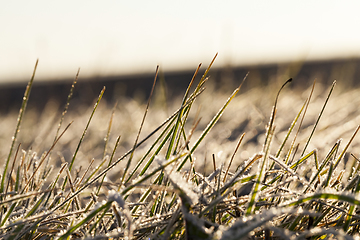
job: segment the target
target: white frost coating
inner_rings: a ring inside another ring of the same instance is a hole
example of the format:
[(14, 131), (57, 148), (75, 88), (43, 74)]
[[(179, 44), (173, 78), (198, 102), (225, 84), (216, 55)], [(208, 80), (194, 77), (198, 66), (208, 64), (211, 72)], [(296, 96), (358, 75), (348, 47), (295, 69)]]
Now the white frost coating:
[(223, 164), (222, 163), (221, 167), (218, 168), (212, 173), (207, 177), (207, 180), (210, 182), (217, 176), (222, 169), (223, 168)]
[(125, 208), (125, 202), (121, 195), (119, 194), (120, 193), (114, 190), (110, 190), (108, 193), (108, 201), (115, 202), (120, 206), (118, 207)]
[(161, 166), (163, 166), (166, 161), (165, 157), (163, 156), (156, 155), (155, 157), (155, 161)]
[(97, 202), (94, 206), (93, 212), (94, 211), (98, 209), (107, 203), (106, 202), (104, 199), (103, 201), (99, 202)]
[(166, 169), (165, 170), (165, 171), (171, 182), (175, 188), (176, 189), (178, 189), (184, 192), (191, 202), (190, 204), (193, 205), (197, 204), (199, 201), (199, 196), (194, 191), (196, 188), (197, 187), (190, 184), (190, 183), (185, 180), (179, 172), (173, 171), (171, 172)]
[(133, 230), (135, 227), (133, 223), (133, 221), (130, 210), (128, 208), (123, 198), (120, 193), (114, 190), (110, 190), (108, 193), (108, 202), (116, 202), (121, 209), (122, 207), (122, 212), (121, 212), (123, 215), (127, 220), (128, 224), (127, 228), (125, 232), (125, 238), (123, 239), (131, 239), (133, 234)]
[[(265, 210), (263, 213), (246, 217), (241, 218), (236, 221), (232, 226), (221, 233), (221, 240), (231, 240), (242, 239), (248, 236), (252, 231), (258, 227), (264, 226), (268, 224), (271, 220), (280, 216), (283, 214), (290, 214), (288, 213), (294, 214), (298, 211), (296, 208), (287, 207), (287, 208)], [(311, 214), (310, 210), (309, 212), (304, 211), (307, 214)]]

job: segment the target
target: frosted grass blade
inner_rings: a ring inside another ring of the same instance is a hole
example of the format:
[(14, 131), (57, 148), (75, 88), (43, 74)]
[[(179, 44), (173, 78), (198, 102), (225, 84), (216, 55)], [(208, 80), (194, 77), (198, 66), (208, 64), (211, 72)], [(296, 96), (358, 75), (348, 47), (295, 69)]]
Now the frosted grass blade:
[(11, 157), (15, 143), (17, 139), (17, 136), (20, 131), (20, 127), (27, 105), (32, 87), (38, 63), (38, 59), (35, 64), (34, 70), (31, 78), (26, 88), (23, 99), (21, 107), (18, 115), (16, 128), (14, 134), (12, 138), (12, 141), (10, 149), (5, 165), (1, 180), (0, 190), (0, 194), (4, 192), (4, 189), (5, 179), (7, 175), (7, 171), (8, 167)]
[(119, 188), (119, 190), (122, 184), (123, 184), (128, 170), (129, 170), (131, 162), (133, 157), (134, 151), (135, 151), (137, 147), (136, 148), (139, 138), (141, 132), (147, 115), (151, 100), (155, 87), (156, 82), (159, 70), (159, 64), (156, 69), (155, 75), (152, 87), (147, 103), (146, 107), (138, 133), (134, 144), (133, 149), (130, 154), (129, 159), (124, 170), (124, 171)]
[[(93, 110), (88, 121), (81, 137), (78, 144), (76, 149), (74, 153), (71, 161), (69, 165), (69, 170), (71, 173), (72, 167), (73, 165), (78, 152), (83, 141), (89, 126), (91, 121), (103, 95), (105, 91), (105, 87), (103, 87), (102, 91), (100, 93), (97, 101), (94, 106)], [(65, 180), (64, 184), (66, 182)]]
[(231, 101), (236, 95), (239, 91), (241, 87), (248, 75), (247, 73), (246, 75), (238, 88), (236, 88), (229, 98), (227, 100), (223, 106), (213, 118), (204, 130), (201, 135), (195, 143), (191, 149), (188, 155), (182, 162), (179, 166), (178, 165), (177, 171), (180, 171), (190, 156), (196, 149), (208, 133), (220, 118), (224, 111)]
[(305, 153), (307, 148), (314, 133), (319, 122), (321, 117), (322, 117), (324, 111), (329, 99), (336, 84), (336, 81), (334, 81), (332, 85), (328, 95), (323, 106), (319, 115), (316, 121), (308, 139), (306, 143), (302, 153), (301, 156)]
[(265, 142), (263, 148), (263, 153), (264, 153), (262, 162), (259, 164), (258, 177), (256, 182), (251, 193), (250, 201), (249, 202), (246, 211), (246, 215), (250, 215), (253, 211), (254, 206), (255, 202), (261, 182), (263, 181), (263, 176), (265, 169), (267, 158), (270, 150), (271, 140), (271, 139), (273, 135), (274, 127), (273, 127), (275, 119), (277, 108), (277, 103), (279, 95), (281, 91), (286, 85), (292, 81), (292, 77), (284, 83), (278, 92), (275, 101), (271, 115), (268, 127), (268, 130), (265, 137)]

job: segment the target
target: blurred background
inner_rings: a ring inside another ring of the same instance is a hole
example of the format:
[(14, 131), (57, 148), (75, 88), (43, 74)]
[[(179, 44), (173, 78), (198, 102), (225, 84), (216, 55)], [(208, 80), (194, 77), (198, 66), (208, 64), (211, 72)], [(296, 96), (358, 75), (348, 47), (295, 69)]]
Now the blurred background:
[(151, 85), (156, 66), (160, 65), (161, 73), (168, 85), (183, 83), (186, 87), (197, 65), (201, 62), (204, 70), (215, 54), (219, 53), (210, 76), (218, 81), (222, 81), (231, 87), (234, 80), (236, 86), (246, 73), (250, 70), (248, 85), (255, 86), (278, 80), (284, 82), (289, 76), (297, 80), (295, 86), (316, 79), (331, 82), (336, 79), (351, 85), (355, 84), (358, 75), (360, 50), (360, 32), (358, 32), (360, 1), (305, 1), (297, 2), (281, 0), (269, 1), (262, 0), (250, 1), (167, 1), (163, 0), (147, 1), (65, 1), (57, 2), (40, 0), (30, 1), (1, 1), (0, 6), (0, 93), (3, 103), (21, 86), (21, 94), (32, 73), (36, 60), (39, 59), (34, 91), (39, 88), (43, 98), (56, 95), (65, 85), (66, 92), (80, 67), (80, 82), (88, 82), (82, 88), (91, 90), (83, 95), (90, 96), (92, 89), (98, 94), (103, 85), (109, 86), (112, 91), (108, 95), (123, 93), (133, 94), (135, 88), (146, 88)]

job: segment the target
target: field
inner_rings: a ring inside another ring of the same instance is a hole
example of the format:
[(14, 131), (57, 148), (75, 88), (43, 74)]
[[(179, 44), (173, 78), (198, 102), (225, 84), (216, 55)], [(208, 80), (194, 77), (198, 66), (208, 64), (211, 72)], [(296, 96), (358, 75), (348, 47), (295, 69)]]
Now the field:
[(0, 194), (0, 239), (9, 239), (251, 239), (359, 239), (360, 171), (360, 143), (358, 134), (360, 119), (358, 107), (360, 103), (360, 90), (343, 88), (335, 83), (329, 86), (314, 82), (302, 90), (290, 88), (292, 82), (286, 79), (266, 87), (243, 90), (241, 85), (244, 80), (239, 80), (237, 89), (219, 88), (206, 76), (211, 69), (211, 63), (203, 75), (195, 73), (182, 97), (170, 99), (159, 85), (154, 85), (154, 92), (146, 103), (121, 96), (116, 103), (105, 102), (102, 98), (107, 89), (99, 89), (99, 96), (91, 106), (72, 106), (71, 98), (73, 90), (69, 85), (69, 97), (62, 103), (48, 102), (43, 110), (27, 109), (26, 105), (31, 94), (32, 78), (25, 92), (21, 109), (0, 117), (1, 126), (0, 155), (4, 161), (1, 172)]

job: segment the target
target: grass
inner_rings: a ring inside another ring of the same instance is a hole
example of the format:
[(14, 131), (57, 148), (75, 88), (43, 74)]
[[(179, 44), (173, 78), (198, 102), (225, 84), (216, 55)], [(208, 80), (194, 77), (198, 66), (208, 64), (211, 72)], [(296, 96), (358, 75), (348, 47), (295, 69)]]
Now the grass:
[[(357, 90), (350, 90), (345, 94), (335, 93), (335, 84), (326, 87), (318, 83), (301, 92), (295, 89), (289, 89), (290, 79), (274, 92), (264, 88), (240, 91), (244, 78), (227, 98), (207, 78), (215, 57), (202, 76), (198, 76), (201, 64), (196, 70), (181, 100), (162, 101), (156, 84), (158, 68), (155, 75), (153, 88), (146, 106), (132, 99), (121, 98), (114, 106), (104, 102), (105, 86), (92, 107), (81, 107), (71, 111), (71, 100), (79, 72), (69, 90), (69, 95), (63, 107), (51, 101), (42, 112), (27, 108), (37, 66), (24, 94), (23, 103), (17, 116), (13, 113), (2, 117), (2, 136), (12, 136), (10, 147), (0, 147), (0, 154), (6, 159), (2, 170), (0, 190), (0, 239), (7, 239), (269, 239), (348, 239), (359, 238), (360, 215), (358, 207), (360, 203), (360, 161), (357, 154), (360, 149), (360, 143), (357, 139), (359, 94)], [(7, 137), (2, 137), (1, 146), (9, 146)], [(174, 114), (167, 114), (170, 109)]]

